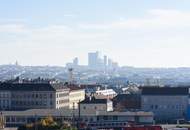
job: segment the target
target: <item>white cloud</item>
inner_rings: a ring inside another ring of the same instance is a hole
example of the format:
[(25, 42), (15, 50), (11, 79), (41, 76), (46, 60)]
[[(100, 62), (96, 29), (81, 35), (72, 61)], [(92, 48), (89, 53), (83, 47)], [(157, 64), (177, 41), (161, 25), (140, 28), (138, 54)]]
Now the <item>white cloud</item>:
[(24, 25), (22, 24), (0, 24), (0, 32), (7, 33), (24, 33), (28, 30), (26, 30)]
[(169, 28), (186, 27), (190, 27), (190, 12), (184, 12), (176, 10), (172, 10), (156, 9), (151, 9), (153, 10), (148, 10), (146, 14), (141, 18), (131, 18), (125, 19), (123, 18), (117, 21), (112, 22), (104, 24), (81, 24), (80, 27), (86, 29), (152, 29)]

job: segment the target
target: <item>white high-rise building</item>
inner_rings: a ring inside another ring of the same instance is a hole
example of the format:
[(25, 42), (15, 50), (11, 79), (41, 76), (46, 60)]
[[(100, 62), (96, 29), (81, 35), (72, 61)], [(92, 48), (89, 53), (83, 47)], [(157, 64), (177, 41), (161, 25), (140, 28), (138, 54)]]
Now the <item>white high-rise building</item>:
[(78, 64), (79, 61), (77, 57), (73, 59), (73, 64), (74, 66), (78, 66), (79, 62)]
[(104, 65), (106, 68), (107, 64), (107, 57), (108, 56), (104, 55)]
[(101, 69), (101, 70), (109, 68), (110, 69), (116, 68), (118, 67), (118, 63), (116, 62), (114, 62), (105, 55), (103, 57), (100, 53), (100, 52), (97, 51), (95, 52), (88, 53), (88, 67), (92, 69)]
[(111, 68), (112, 68), (112, 59), (108, 59), (108, 67)]
[(88, 66), (91, 68), (98, 68), (99, 60), (99, 52), (97, 51), (95, 52), (88, 53)]

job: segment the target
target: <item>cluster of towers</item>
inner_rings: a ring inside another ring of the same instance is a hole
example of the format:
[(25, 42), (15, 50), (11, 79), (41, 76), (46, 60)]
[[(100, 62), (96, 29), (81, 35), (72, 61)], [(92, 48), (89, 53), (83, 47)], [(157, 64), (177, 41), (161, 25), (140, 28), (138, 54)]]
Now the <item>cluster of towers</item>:
[(107, 68), (109, 69), (113, 68), (118, 67), (118, 63), (117, 62), (113, 62), (112, 59), (109, 58), (105, 55), (102, 57), (100, 53), (101, 52), (95, 51), (97, 52), (92, 52), (88, 53), (88, 67), (94, 69), (103, 69)]
[[(114, 69), (118, 67), (118, 63), (113, 61), (113, 60), (107, 57), (106, 55), (102, 56), (100, 52), (96, 51), (97, 52), (92, 52), (88, 53), (88, 63), (87, 67), (91, 69), (96, 69), (94, 70), (99, 69), (97, 70), (102, 69)], [(74, 58), (72, 62), (66, 64), (66, 67), (69, 68), (80, 68), (79, 61), (77, 57), (75, 58)]]

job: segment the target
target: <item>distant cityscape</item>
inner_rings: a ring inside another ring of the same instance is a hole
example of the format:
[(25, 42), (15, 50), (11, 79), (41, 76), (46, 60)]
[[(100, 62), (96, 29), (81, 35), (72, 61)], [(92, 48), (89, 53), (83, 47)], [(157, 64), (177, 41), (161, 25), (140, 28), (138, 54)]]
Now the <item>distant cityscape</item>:
[(96, 51), (97, 52), (92, 52), (88, 53), (88, 65), (79, 65), (79, 60), (76, 56), (71, 63), (67, 63), (65, 67), (57, 66), (20, 66), (18, 60), (15, 64), (5, 65), (0, 65), (0, 81), (4, 81), (16, 78), (16, 77), (20, 77), (20, 79), (34, 79), (39, 77), (47, 79), (56, 79), (64, 82), (68, 81), (70, 75), (69, 69), (72, 69), (72, 76), (76, 83), (80, 84), (84, 83), (91, 84), (110, 84), (115, 86), (119, 86), (124, 84), (128, 84), (130, 82), (140, 85), (163, 85), (176, 86), (180, 85), (185, 86), (190, 84), (190, 68), (139, 68), (127, 66), (121, 66), (116, 62), (112, 60), (105, 55), (101, 56), (100, 52)]
[[(86, 66), (88, 69), (97, 70), (117, 69), (119, 66), (117, 62), (114, 62), (111, 58), (107, 58), (109, 57), (105, 55), (103, 57), (99, 51), (95, 51), (97, 52), (92, 52), (88, 53), (88, 65)], [(66, 67), (70, 68), (68, 67), (79, 68), (80, 70), (80, 67), (84, 67), (85, 66), (80, 66), (79, 64), (79, 60), (76, 56), (76, 58), (74, 58), (72, 63), (68, 63), (67, 62)]]
[[(189, 102), (190, 88), (190, 68), (140, 68), (119, 66), (118, 63), (112, 60), (105, 55), (101, 56), (100, 52), (97, 51), (88, 53), (88, 65), (80, 65), (77, 56), (71, 63), (67, 63), (65, 67), (53, 66), (22, 66), (17, 62), (11, 65), (1, 65), (0, 68), (0, 128), (16, 129), (21, 130), (31, 129), (31, 130), (52, 128), (50, 130), (59, 128), (74, 129), (122, 129), (131, 130), (132, 127), (135, 130), (175, 130), (181, 124), (185, 123), (187, 124), (190, 119), (190, 106)], [(186, 130), (188, 128), (184, 126), (182, 130)], [(175, 125), (167, 125), (169, 124), (179, 124)]]

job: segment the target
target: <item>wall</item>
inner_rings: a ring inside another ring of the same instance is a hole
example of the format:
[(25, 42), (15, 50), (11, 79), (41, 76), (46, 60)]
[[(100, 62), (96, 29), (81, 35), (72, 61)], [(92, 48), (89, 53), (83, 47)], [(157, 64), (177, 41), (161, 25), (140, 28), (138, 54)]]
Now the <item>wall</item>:
[(169, 96), (165, 95), (159, 96), (154, 96), (148, 95), (150, 96), (143, 95), (141, 100), (142, 110), (146, 111), (150, 111), (154, 112), (156, 121), (157, 120), (174, 120), (180, 118), (184, 118), (187, 111), (188, 100), (188, 96)]
[(55, 92), (51, 91), (21, 91), (23, 92), (17, 91), (13, 91), (15, 92), (12, 92), (11, 99), (11, 103), (12, 107), (11, 109), (19, 110), (20, 108), (20, 110), (27, 109), (32, 109), (39, 108), (37, 109), (48, 108), (54, 108), (54, 104), (55, 104), (54, 100), (55, 96)]
[(0, 110), (4, 110), (12, 108), (11, 107), (11, 93), (8, 91), (0, 91)]
[(75, 110), (76, 108), (77, 110), (79, 101), (83, 101), (85, 98), (85, 90), (83, 89), (79, 89), (81, 90), (74, 90), (70, 91), (69, 96), (69, 108), (72, 109), (73, 109), (73, 106)]
[(98, 113), (98, 111), (107, 111), (107, 104), (80, 104), (80, 109), (81, 115), (96, 115), (94, 114)]
[(55, 100), (56, 105), (56, 109), (65, 108), (69, 108), (69, 89), (62, 89), (58, 91), (56, 91), (56, 102)]

